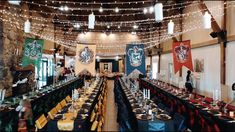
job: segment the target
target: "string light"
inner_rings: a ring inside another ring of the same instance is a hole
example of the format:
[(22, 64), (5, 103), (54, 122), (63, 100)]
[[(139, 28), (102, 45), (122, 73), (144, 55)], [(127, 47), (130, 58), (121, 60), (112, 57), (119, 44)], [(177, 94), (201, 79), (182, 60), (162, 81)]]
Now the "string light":
[(99, 12), (102, 13), (103, 12), (103, 8), (101, 7), (100, 6)]
[(149, 8), (149, 12), (150, 14), (153, 13), (154, 9), (152, 6), (150, 7)]
[(119, 8), (117, 6), (115, 9), (116, 14), (117, 13), (119, 12)]

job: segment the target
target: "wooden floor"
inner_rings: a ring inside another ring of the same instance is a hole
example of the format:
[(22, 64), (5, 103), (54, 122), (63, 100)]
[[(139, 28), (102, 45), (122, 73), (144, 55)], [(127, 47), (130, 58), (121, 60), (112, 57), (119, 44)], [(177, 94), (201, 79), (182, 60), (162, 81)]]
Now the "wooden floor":
[(107, 85), (108, 90), (107, 97), (107, 104), (105, 116), (105, 121), (103, 129), (103, 131), (119, 131), (119, 126), (117, 122), (117, 110), (114, 99), (114, 81), (112, 80), (108, 80), (107, 84), (108, 86)]

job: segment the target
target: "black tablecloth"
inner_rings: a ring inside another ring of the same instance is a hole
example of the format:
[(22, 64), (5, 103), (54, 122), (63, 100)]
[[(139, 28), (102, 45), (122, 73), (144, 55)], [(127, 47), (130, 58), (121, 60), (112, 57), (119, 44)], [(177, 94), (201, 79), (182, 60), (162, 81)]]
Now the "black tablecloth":
[[(132, 107), (130, 102), (123, 89), (123, 87), (120, 81), (122, 80), (115, 80), (115, 95), (116, 99), (115, 100), (117, 103), (119, 107), (118, 108), (121, 113), (117, 116), (120, 118), (119, 121), (120, 123), (127, 127), (123, 130), (131, 130), (129, 129), (136, 131), (174, 131), (174, 123), (172, 119), (167, 121), (166, 121), (155, 119), (153, 121), (149, 120), (140, 120), (136, 118), (136, 114), (133, 111), (133, 107)], [(126, 121), (123, 121), (124, 120)]]
[[(56, 89), (47, 93), (40, 94), (37, 98), (33, 97), (34, 98), (30, 98), (31, 106), (32, 106), (33, 118), (33, 124), (37, 118), (41, 115), (43, 114), (47, 114), (48, 111), (54, 107), (54, 106), (68, 95), (71, 95), (73, 89), (76, 88), (81, 87), (85, 84), (83, 84), (83, 79), (78, 78), (76, 79), (71, 81), (63, 85), (59, 86), (56, 87)], [(11, 109), (13, 110), (0, 110), (0, 131), (7, 131), (5, 130), (13, 131), (17, 131), (18, 127), (18, 112), (15, 111), (15, 109)], [(10, 107), (16, 108), (17, 104), (16, 106), (15, 104)], [(7, 100), (11, 100), (13, 99), (9, 99)]]
[[(98, 102), (98, 98), (101, 93), (101, 89), (103, 84), (103, 80), (102, 79), (96, 88), (97, 89), (99, 89), (97, 93), (93, 93), (87, 98), (94, 101), (92, 103), (90, 106), (84, 105), (83, 105), (81, 109), (88, 109), (88, 114), (87, 112), (88, 116), (84, 119), (80, 119), (76, 118), (74, 121), (74, 127), (73, 131), (89, 131), (91, 126), (90, 119), (91, 114), (95, 106)], [(59, 131), (58, 128), (57, 123), (59, 120), (57, 119), (52, 120), (48, 121), (47, 127), (47, 131)], [(77, 116), (80, 116), (81, 115), (79, 111)], [(64, 112), (60, 112), (62, 113), (66, 113), (67, 111), (66, 109)], [(93, 95), (95, 94), (95, 96)]]

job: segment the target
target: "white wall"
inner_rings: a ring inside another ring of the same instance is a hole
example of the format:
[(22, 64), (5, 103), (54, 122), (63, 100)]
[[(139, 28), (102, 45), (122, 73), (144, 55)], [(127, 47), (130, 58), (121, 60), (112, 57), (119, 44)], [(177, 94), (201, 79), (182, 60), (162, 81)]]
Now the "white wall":
[[(220, 47), (219, 45), (215, 45), (213, 46), (205, 47), (194, 49), (192, 49), (192, 59), (194, 64), (194, 59), (204, 59), (204, 74), (203, 72), (200, 76), (200, 80), (198, 80), (198, 84), (197, 91), (198, 92), (201, 94), (208, 96), (213, 97), (213, 93), (214, 89), (220, 89)], [(168, 53), (170, 54), (163, 54), (161, 57), (161, 64), (160, 68), (162, 73), (165, 73), (165, 79), (169, 80), (169, 63), (173, 63), (173, 58), (172, 53)], [(174, 75), (174, 78), (173, 83), (177, 84), (178, 83), (182, 81), (182, 78), (179, 78), (179, 71), (178, 73)], [(187, 68), (183, 67), (182, 71), (183, 73), (183, 80), (185, 83), (186, 78)]]
[[(204, 73), (198, 74), (199, 75), (197, 76), (201, 78), (197, 80), (197, 89), (195, 90), (201, 94), (211, 97), (213, 97), (213, 91), (216, 89), (220, 89), (221, 85), (220, 87), (220, 45), (212, 45), (214, 46), (210, 46), (201, 48), (194, 49), (192, 50), (192, 54), (193, 66), (194, 64), (194, 60), (197, 59), (204, 59)], [(186, 78), (187, 68), (183, 68), (183, 78), (185, 82)], [(196, 74), (197, 73), (193, 74), (196, 75)]]
[(151, 63), (152, 67), (152, 78), (156, 79), (157, 77), (158, 70), (158, 66), (159, 56), (157, 55), (158, 56), (153, 56), (152, 59), (152, 65)]
[(232, 93), (233, 93), (231, 89), (232, 84), (235, 83), (235, 41), (232, 42), (229, 42), (226, 49), (227, 50), (226, 53), (227, 53), (226, 56), (227, 57), (226, 64), (226, 85), (228, 85), (228, 95), (231, 99), (233, 95)]

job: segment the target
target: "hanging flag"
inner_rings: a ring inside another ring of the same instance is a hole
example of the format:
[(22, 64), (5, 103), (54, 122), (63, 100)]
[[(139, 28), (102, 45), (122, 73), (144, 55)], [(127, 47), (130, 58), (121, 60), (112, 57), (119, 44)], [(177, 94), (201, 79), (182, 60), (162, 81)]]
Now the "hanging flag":
[(44, 44), (44, 40), (39, 39), (27, 38), (25, 39), (24, 52), (22, 63), (22, 67), (25, 67), (31, 64), (34, 65), (38, 67), (41, 60), (43, 49)]
[(95, 66), (96, 47), (96, 45), (77, 45), (76, 56), (75, 67), (75, 71), (76, 75), (82, 74), (86, 74), (88, 71), (91, 75), (95, 76), (96, 75)]
[(146, 75), (145, 64), (145, 60), (144, 45), (142, 44), (128, 44), (126, 47), (126, 66), (125, 64), (126, 68), (125, 67), (127, 76), (136, 77), (140, 74)]
[(172, 48), (174, 64), (174, 70), (176, 74), (182, 66), (184, 66), (191, 70), (192, 71), (193, 71), (192, 58), (191, 53), (191, 49), (190, 40), (186, 40), (188, 41), (176, 42), (173, 43), (173, 48)]

